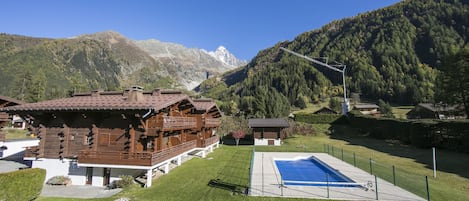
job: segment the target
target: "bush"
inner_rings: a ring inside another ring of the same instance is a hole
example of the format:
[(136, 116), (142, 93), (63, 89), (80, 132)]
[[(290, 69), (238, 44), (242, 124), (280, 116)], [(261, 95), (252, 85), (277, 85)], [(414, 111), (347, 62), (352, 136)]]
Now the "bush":
[(111, 183), (110, 187), (111, 189), (120, 188), (124, 188), (128, 187), (133, 184), (134, 184), (134, 180), (133, 176), (129, 175), (121, 175), (120, 178), (120, 180), (115, 180)]
[(340, 120), (343, 115), (337, 114), (315, 114), (297, 113), (299, 114), (295, 114), (295, 121), (313, 124), (331, 124), (336, 123)]
[(13, 172), (4, 173), (0, 174), (0, 185), (1, 183), (0, 192), (0, 200), (16, 201), (33, 200), (39, 196), (41, 192), (45, 178), (46, 172), (47, 171), (43, 169), (34, 168), (30, 169), (26, 169)]
[(72, 184), (71, 179), (69, 177), (65, 176), (55, 176), (51, 178), (46, 182), (46, 184), (53, 185), (67, 185), (67, 186)]
[(469, 121), (465, 120), (444, 120), (430, 119), (408, 120), (385, 118), (377, 118), (352, 111), (353, 112), (348, 113), (348, 120), (352, 127), (356, 128), (372, 137), (380, 139), (386, 139), (399, 140), (404, 143), (409, 143), (417, 147), (425, 148), (434, 147), (463, 152), (469, 152)]

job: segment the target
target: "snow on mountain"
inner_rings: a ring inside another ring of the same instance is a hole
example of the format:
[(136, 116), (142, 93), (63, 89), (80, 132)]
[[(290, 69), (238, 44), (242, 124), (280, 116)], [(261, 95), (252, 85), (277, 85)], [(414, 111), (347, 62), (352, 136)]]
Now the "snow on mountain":
[(216, 50), (217, 51), (213, 51), (207, 52), (209, 55), (226, 64), (235, 67), (237, 67), (248, 64), (247, 63), (247, 61), (241, 60), (237, 58), (231, 53), (223, 46), (219, 46)]

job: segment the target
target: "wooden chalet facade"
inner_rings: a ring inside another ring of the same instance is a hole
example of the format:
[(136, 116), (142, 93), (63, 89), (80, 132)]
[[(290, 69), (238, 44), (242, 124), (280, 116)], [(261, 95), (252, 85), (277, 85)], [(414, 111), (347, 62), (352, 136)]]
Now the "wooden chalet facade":
[(285, 135), (282, 130), (289, 127), (289, 123), (285, 119), (279, 118), (265, 118), (263, 119), (257, 118), (253, 119), (249, 119), (248, 122), (249, 128), (251, 128), (253, 132), (254, 138), (254, 145), (271, 145), (280, 146), (281, 142)]
[(147, 175), (147, 187), (151, 186), (151, 181), (153, 170), (163, 167), (165, 174), (169, 171), (168, 167), (170, 163), (181, 164), (181, 159), (189, 153), (199, 151), (204, 158), (207, 152), (218, 146), (218, 137), (214, 134), (220, 123), (221, 112), (212, 100), (193, 100), (186, 95), (176, 91), (167, 91), (156, 89), (150, 92), (143, 92), (141, 88), (136, 87), (123, 92), (111, 92), (95, 91), (85, 94), (76, 94), (72, 97), (4, 108), (8, 112), (18, 114), (31, 123), (31, 132), (36, 133), (40, 141), (39, 146), (29, 147), (25, 153), (25, 159), (33, 160), (33, 167), (40, 167), (47, 170), (46, 180), (52, 176), (67, 175), (72, 178), (73, 185), (107, 185), (121, 175), (127, 174), (135, 176), (145, 171)]
[[(9, 97), (3, 96), (0, 95), (0, 108), (1, 108), (18, 105), (23, 104), (23, 102)], [(0, 129), (4, 127), (6, 125), (11, 122), (11, 118), (9, 114), (5, 112), (0, 111)], [(0, 131), (0, 142), (3, 142), (5, 139), (5, 134)]]

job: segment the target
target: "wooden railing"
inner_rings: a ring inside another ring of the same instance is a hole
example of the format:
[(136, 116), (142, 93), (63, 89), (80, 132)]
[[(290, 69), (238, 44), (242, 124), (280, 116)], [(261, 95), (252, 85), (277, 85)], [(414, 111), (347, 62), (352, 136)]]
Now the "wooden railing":
[(175, 117), (165, 116), (167, 117), (163, 117), (163, 123), (162, 127), (164, 130), (169, 129), (183, 129), (196, 128), (197, 126), (197, 119), (193, 117)]
[(157, 130), (164, 131), (176, 130), (189, 129), (193, 129), (197, 128), (197, 118), (193, 117), (178, 117), (164, 116), (166, 117), (161, 117), (153, 118), (148, 120), (148, 130), (152, 132), (149, 133), (154, 133), (154, 131), (159, 131)]
[(78, 155), (78, 163), (102, 164), (125, 165), (131, 165), (152, 166), (165, 160), (169, 159), (192, 149), (196, 147), (196, 141), (191, 141), (171, 147), (167, 149), (162, 150), (155, 152), (137, 152), (133, 153), (112, 151), (80, 151)]
[(39, 152), (39, 146), (31, 146), (29, 147), (25, 147), (24, 157), (28, 158), (32, 158), (41, 157), (40, 153)]
[(220, 126), (221, 122), (220, 119), (216, 118), (205, 118), (205, 127), (207, 128), (216, 127)]
[(0, 112), (0, 121), (10, 121), (10, 119), (8, 113), (2, 112)]
[(219, 141), (219, 137), (216, 135), (214, 136), (213, 136), (204, 140), (200, 141), (202, 142), (198, 144), (198, 147), (206, 147), (211, 145)]

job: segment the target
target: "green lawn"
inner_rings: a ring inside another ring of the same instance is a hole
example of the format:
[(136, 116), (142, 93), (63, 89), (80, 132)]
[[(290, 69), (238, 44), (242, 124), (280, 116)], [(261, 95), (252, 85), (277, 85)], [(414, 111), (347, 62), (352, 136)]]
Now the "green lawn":
[(27, 139), (32, 137), (28, 136), (27, 135), (28, 131), (27, 130), (19, 129), (8, 128), (4, 128), (3, 127), (2, 132), (6, 133), (6, 138), (7, 140), (14, 139)]
[[(410, 187), (421, 191), (424, 187), (424, 175), (429, 176), (431, 200), (469, 200), (469, 171), (469, 155), (441, 150), (437, 151), (438, 167), (437, 179), (432, 177), (433, 173), (431, 167), (431, 149), (419, 149), (391, 141), (378, 140), (357, 136), (357, 132), (346, 126), (333, 126), (334, 133), (330, 136), (322, 134), (330, 130), (328, 125), (317, 125), (318, 136), (295, 136), (285, 140), (284, 144), (278, 147), (256, 146), (256, 151), (308, 151), (323, 152), (328, 146), (330, 154), (334, 145), (334, 155), (338, 158), (344, 157), (344, 160), (353, 163), (352, 155), (355, 153), (357, 165), (369, 172), (369, 158), (373, 160), (373, 172), (387, 178), (391, 171), (390, 167), (395, 166), (398, 175), (399, 183), (414, 184)], [(250, 197), (237, 194), (233, 195), (230, 191), (208, 186), (209, 181), (214, 179), (240, 187), (247, 186), (249, 182), (249, 170), (252, 153), (252, 146), (222, 146), (204, 159), (195, 158), (174, 169), (167, 175), (161, 177), (153, 182), (153, 186), (147, 189), (134, 186), (110, 198), (94, 200), (113, 200), (125, 197), (134, 200), (233, 200), (267, 200), (308, 200), (306, 199), (294, 199), (262, 197)], [(37, 200), (80, 200), (78, 199), (64, 199), (42, 197)]]

